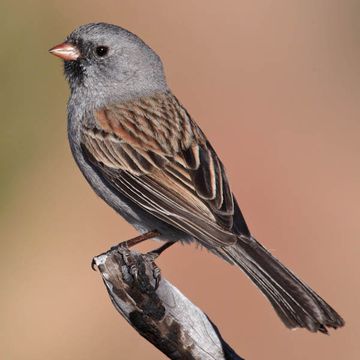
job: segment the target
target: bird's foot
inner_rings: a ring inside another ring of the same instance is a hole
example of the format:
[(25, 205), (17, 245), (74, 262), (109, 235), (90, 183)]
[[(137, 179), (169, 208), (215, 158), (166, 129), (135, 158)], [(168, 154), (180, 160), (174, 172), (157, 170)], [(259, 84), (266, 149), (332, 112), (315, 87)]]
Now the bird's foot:
[(95, 260), (101, 256), (117, 254), (121, 256), (123, 265), (127, 269), (126, 274), (123, 270), (123, 275), (125, 276), (124, 280), (130, 284), (133, 281), (139, 282), (142, 276), (147, 276), (154, 285), (154, 289), (157, 290), (161, 280), (161, 272), (159, 267), (155, 263), (155, 261), (161, 253), (173, 244), (172, 242), (168, 242), (156, 249), (145, 254), (139, 254), (131, 251), (130, 247), (140, 242), (152, 237), (157, 236), (158, 232), (150, 232), (136, 238), (125, 241), (113, 247), (108, 251), (92, 259), (91, 266), (94, 271), (97, 264)]
[(174, 244), (173, 242), (167, 242), (158, 248), (143, 255), (151, 265), (152, 269), (152, 274), (155, 281), (155, 290), (157, 289), (160, 283), (161, 279), (161, 272), (160, 268), (156, 265), (155, 260), (159, 257), (161, 253)]
[(139, 270), (138, 263), (136, 258), (131, 252), (127, 246), (120, 245), (122, 246), (117, 247), (116, 251), (121, 254), (124, 263), (127, 269), (129, 276), (131, 276), (132, 277), (134, 281), (138, 281)]
[(112, 247), (109, 251), (93, 258), (91, 265), (94, 271), (97, 263), (96, 259), (106, 255), (120, 257), (119, 262), (122, 267), (123, 280), (130, 286), (135, 282), (141, 286), (151, 286), (155, 291), (158, 288), (161, 280), (161, 272), (159, 267), (155, 263), (155, 259), (160, 255), (156, 251), (143, 254), (132, 252), (125, 243), (122, 243), (117, 246)]
[[(157, 230), (153, 230), (128, 240), (122, 242), (116, 245), (111, 247), (108, 251), (101, 254), (96, 257), (98, 257), (102, 255), (105, 255), (114, 251), (116, 251), (120, 248), (123, 248), (128, 250), (132, 247), (146, 240), (159, 236), (160, 234)], [(95, 272), (96, 268), (95, 270), (96, 265), (95, 258), (93, 258), (91, 262), (91, 267)]]
[(144, 253), (143, 258), (150, 264), (152, 271), (152, 276), (155, 281), (154, 289), (155, 289), (156, 291), (159, 286), (161, 279), (161, 272), (160, 268), (156, 265), (155, 260), (155, 259), (160, 255), (154, 252), (149, 252), (145, 254)]

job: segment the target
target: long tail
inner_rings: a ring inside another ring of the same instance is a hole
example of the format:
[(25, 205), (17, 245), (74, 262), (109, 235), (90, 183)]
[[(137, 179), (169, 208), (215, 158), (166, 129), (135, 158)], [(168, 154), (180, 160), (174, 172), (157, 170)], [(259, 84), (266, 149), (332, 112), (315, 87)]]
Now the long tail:
[(344, 321), (338, 313), (333, 309), (318, 295), (310, 288), (302, 282), (289, 270), (274, 257), (259, 243), (253, 237), (247, 238), (240, 237), (238, 242), (232, 246), (213, 249), (212, 251), (226, 260), (231, 263), (239, 266), (257, 286), (269, 300), (279, 316), (288, 328), (295, 328), (300, 327), (305, 328), (313, 332), (319, 331), (323, 333), (327, 333), (327, 326), (335, 329), (344, 325)]

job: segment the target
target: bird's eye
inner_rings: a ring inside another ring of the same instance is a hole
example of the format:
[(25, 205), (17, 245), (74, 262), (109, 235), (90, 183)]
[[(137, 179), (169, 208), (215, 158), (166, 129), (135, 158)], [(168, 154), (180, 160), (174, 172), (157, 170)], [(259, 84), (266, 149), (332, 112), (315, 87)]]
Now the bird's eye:
[(95, 51), (96, 53), (99, 57), (103, 57), (107, 55), (109, 50), (110, 49), (106, 46), (100, 46), (96, 47)]

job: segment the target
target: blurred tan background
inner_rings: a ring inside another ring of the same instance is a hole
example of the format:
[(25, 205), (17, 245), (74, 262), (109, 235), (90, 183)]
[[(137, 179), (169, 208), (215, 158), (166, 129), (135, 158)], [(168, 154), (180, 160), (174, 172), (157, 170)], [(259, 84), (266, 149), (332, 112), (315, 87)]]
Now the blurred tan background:
[[(0, 309), (0, 358), (6, 360), (163, 359), (163, 355), (139, 336), (116, 312), (111, 305), (99, 275), (90, 269), (91, 258), (118, 242), (136, 235), (134, 230), (94, 195), (72, 160), (66, 138), (66, 104), (68, 89), (62, 74), (62, 63), (47, 53), (48, 48), (58, 43), (74, 28), (82, 23), (101, 21), (116, 23), (138, 34), (160, 54), (164, 62), (170, 86), (208, 135), (227, 167), (233, 188), (254, 235), (315, 289), (345, 317), (346, 328), (331, 333), (329, 337), (300, 330), (293, 332), (286, 329), (263, 297), (240, 272), (203, 250), (177, 245), (164, 254), (158, 262), (166, 276), (208, 314), (238, 353), (248, 359), (360, 359), (360, 353), (360, 244), (360, 190), (359, 143), (360, 125), (360, 2), (355, 0), (273, 1), (171, 1), (167, 0), (117, 1), (33, 1), (13, 2), (2, 0), (0, 7), (1, 114), (0, 155), (0, 232), (1, 276)], [(150, 242), (140, 248), (145, 251), (157, 245)]]

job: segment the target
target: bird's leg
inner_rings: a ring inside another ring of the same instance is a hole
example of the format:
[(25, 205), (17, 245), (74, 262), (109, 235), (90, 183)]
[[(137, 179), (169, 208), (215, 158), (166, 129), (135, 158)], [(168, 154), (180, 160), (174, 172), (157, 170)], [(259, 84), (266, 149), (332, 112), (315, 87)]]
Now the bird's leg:
[(116, 246), (113, 248), (124, 247), (130, 248), (146, 240), (159, 236), (160, 234), (157, 230), (153, 230), (146, 233), (120, 243)]
[[(116, 245), (111, 247), (110, 252), (114, 250), (118, 250), (120, 248), (124, 249), (128, 249), (146, 240), (159, 236), (160, 234), (157, 230), (153, 230), (145, 233), (138, 236), (122, 242)], [(132, 264), (127, 264), (131, 261), (129, 259), (128, 261), (129, 254), (125, 254), (125, 251), (124, 253), (124, 262), (130, 267), (134, 267), (134, 265)], [(96, 260), (92, 259), (91, 266), (94, 271), (95, 269), (95, 261)]]
[(174, 242), (167, 242), (158, 248), (147, 253), (147, 255), (149, 255), (153, 256), (153, 261), (163, 252), (168, 248), (174, 244), (176, 243)]

